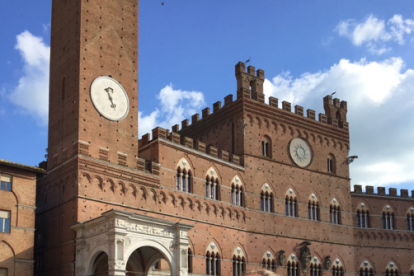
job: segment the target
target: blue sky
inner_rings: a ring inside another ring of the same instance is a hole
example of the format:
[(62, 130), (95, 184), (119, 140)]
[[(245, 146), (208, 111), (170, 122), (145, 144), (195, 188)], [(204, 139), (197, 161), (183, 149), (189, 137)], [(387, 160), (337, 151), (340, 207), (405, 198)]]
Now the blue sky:
[[(414, 115), (412, 111), (414, 104), (414, 4), (411, 0), (389, 1), (378, 0), (354, 1), (325, 1), (321, 0), (303, 1), (255, 0), (164, 0), (165, 6), (159, 0), (141, 0), (139, 15), (140, 36), (139, 65), (140, 136), (157, 125), (169, 127), (230, 94), (235, 94), (234, 65), (251, 57), (252, 65), (265, 70), (266, 80), (265, 89), (266, 97), (271, 96), (323, 112), (322, 97), (335, 91), (339, 99), (348, 101), (351, 136), (351, 154), (360, 156), (351, 166), (352, 184), (375, 185), (414, 189)], [(0, 122), (3, 132), (0, 141), (0, 158), (35, 166), (43, 160), (47, 143), (47, 94), (50, 29), (51, 0), (13, 0), (2, 3), (0, 14), (5, 28), (1, 29), (2, 41), (0, 48)]]

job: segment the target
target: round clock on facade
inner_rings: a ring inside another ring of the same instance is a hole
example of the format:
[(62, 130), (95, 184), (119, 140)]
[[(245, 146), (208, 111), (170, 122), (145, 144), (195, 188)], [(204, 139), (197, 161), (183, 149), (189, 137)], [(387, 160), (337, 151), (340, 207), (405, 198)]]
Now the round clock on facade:
[(126, 117), (129, 111), (129, 99), (123, 87), (114, 79), (110, 77), (105, 76), (101, 76), (92, 81), (90, 92), (92, 101), (95, 107), (100, 114), (106, 118), (110, 120), (117, 121), (121, 120)]
[(301, 138), (293, 138), (290, 143), (289, 146), (289, 152), (291, 157), (296, 164), (301, 167), (306, 167), (311, 164), (312, 158), (312, 150), (308, 142)]

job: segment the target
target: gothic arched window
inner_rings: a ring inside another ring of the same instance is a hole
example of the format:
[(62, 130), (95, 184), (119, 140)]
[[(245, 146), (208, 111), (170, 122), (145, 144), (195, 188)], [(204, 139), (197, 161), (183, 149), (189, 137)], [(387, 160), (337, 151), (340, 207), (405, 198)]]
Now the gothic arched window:
[(369, 212), (365, 207), (365, 203), (361, 203), (358, 207), (356, 215), (356, 221), (357, 227), (364, 228), (369, 228), (370, 226), (370, 216)]
[(407, 213), (407, 222), (406, 220), (407, 226), (407, 230), (410, 231), (414, 231), (414, 207), (410, 207), (410, 208)]
[(213, 275), (215, 276), (220, 275), (220, 257), (219, 253), (211, 252), (207, 252), (206, 257), (206, 275)]
[(310, 273), (309, 276), (322, 276), (322, 266), (320, 261), (318, 257), (314, 256), (311, 260), (311, 262), (309, 270)]
[(374, 276), (374, 271), (370, 263), (366, 260), (362, 263), (361, 263), (359, 272), (359, 276)]
[(341, 224), (341, 210), (338, 202), (335, 198), (331, 200), (330, 207), (330, 223), (335, 224)]
[(383, 210), (382, 217), (382, 223), (383, 229), (386, 229), (391, 230), (395, 229), (395, 217), (393, 209), (389, 206), (391, 205), (386, 205)]
[(273, 255), (270, 251), (268, 251), (264, 254), (262, 262), (262, 267), (267, 270), (271, 271), (275, 271), (276, 269), (276, 263), (275, 259)]
[(308, 207), (308, 219), (311, 220), (318, 221), (320, 220), (319, 209), (319, 203), (317, 198), (315, 194), (311, 194), (310, 198), (309, 196)]
[(287, 265), (287, 276), (300, 276), (300, 270), (299, 263), (294, 261), (290, 262), (290, 260)]
[(245, 271), (246, 271), (246, 260), (244, 254), (244, 253), (240, 247), (239, 247), (235, 249), (233, 253), (232, 264), (233, 272), (233, 276), (242, 276)]
[(262, 141), (262, 156), (269, 157), (271, 157), (272, 151), (271, 140), (268, 136), (264, 136), (263, 140)]
[(296, 195), (292, 189), (289, 189), (285, 199), (285, 212), (286, 216), (296, 217), (297, 215), (297, 202)]
[(235, 184), (232, 184), (232, 189), (231, 194), (232, 200), (232, 204), (239, 206), (244, 206), (244, 193), (243, 186)]
[(269, 212), (272, 213), (273, 211), (273, 193), (268, 183), (264, 184), (261, 190), (260, 199), (260, 210), (265, 212)]
[(398, 268), (395, 263), (391, 261), (392, 262), (389, 262), (386, 268), (386, 271), (385, 275), (388, 276), (399, 276), (399, 272)]
[(335, 158), (333, 154), (329, 154), (327, 160), (327, 171), (332, 173), (336, 173), (336, 165)]
[(213, 168), (210, 168), (206, 177), (206, 197), (217, 200), (219, 200), (220, 187), (219, 186), (219, 179), (217, 174)]

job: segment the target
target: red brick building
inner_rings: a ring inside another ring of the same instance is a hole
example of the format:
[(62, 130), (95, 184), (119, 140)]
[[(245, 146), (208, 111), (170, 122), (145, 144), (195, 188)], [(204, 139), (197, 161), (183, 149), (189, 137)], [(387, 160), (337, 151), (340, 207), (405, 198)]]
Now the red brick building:
[(0, 160), (0, 257), (0, 276), (14, 275), (29, 276), (33, 275), (34, 253), (35, 220), (36, 198), (36, 179), (44, 175), (45, 171), (36, 167), (32, 167), (10, 162), (4, 160)]
[(287, 276), (355, 275), (368, 276), (384, 274), (388, 276), (413, 275), (414, 255), (414, 194), (402, 189), (399, 197), (393, 188), (387, 195), (382, 187), (375, 194), (370, 186), (365, 194), (359, 185), (351, 193), (349, 173), (349, 131), (347, 119), (347, 103), (327, 96), (322, 101), (326, 113), (316, 116), (315, 111), (296, 106), (271, 98), (267, 104), (263, 93), (264, 71), (241, 63), (236, 64), (237, 98), (229, 95), (213, 105), (212, 111), (208, 108), (168, 130), (157, 128), (138, 141), (138, 0), (71, 0), (53, 2), (52, 23), (49, 128), (49, 151), (47, 176), (39, 181), (37, 190), (36, 245), (36, 275), (241, 275), (244, 271), (264, 267)]

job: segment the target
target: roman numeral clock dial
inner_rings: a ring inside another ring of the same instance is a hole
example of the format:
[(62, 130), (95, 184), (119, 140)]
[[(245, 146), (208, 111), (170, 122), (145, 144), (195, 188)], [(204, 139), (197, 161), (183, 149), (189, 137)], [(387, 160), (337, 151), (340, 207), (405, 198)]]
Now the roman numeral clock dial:
[(98, 112), (103, 116), (108, 119), (114, 121), (119, 121), (126, 117), (129, 111), (129, 99), (123, 87), (114, 79), (110, 77), (104, 76), (100, 76), (92, 82), (90, 91), (93, 104)]
[(313, 156), (311, 147), (310, 146), (307, 141), (301, 138), (293, 138), (290, 143), (289, 146), (289, 152), (292, 159), (296, 165), (303, 168), (308, 166), (311, 164)]

